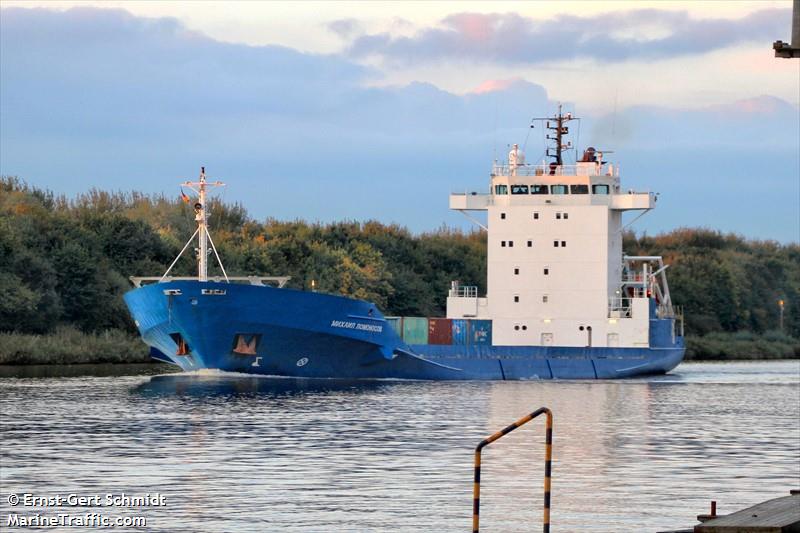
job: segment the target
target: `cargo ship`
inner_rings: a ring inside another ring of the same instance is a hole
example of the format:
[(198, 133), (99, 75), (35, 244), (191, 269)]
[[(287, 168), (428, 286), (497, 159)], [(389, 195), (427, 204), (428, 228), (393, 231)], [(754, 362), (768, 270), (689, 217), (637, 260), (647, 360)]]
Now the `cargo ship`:
[[(627, 211), (646, 213), (656, 206), (656, 194), (622, 189), (618, 166), (604, 160), (605, 153), (589, 146), (569, 165), (561, 157), (572, 146), (564, 140), (574, 116), (559, 109), (555, 116), (540, 119), (552, 146), (545, 151), (549, 161), (528, 165), (518, 144), (512, 147), (506, 161), (493, 163), (487, 191), (450, 194), (450, 208), (464, 214), (485, 230), (487, 238), (487, 294), (479, 294), (477, 285), (455, 279), (448, 288), (446, 317), (387, 317), (371, 302), (341, 296), (286, 287), (289, 276), (228, 277), (213, 241), (207, 222), (207, 191), (222, 183), (208, 181), (202, 168), (198, 181), (181, 184), (196, 194), (194, 206), (197, 229), (164, 275), (157, 277), (131, 277), (134, 289), (125, 295), (126, 304), (153, 357), (190, 371), (208, 369), (264, 375), (317, 378), (459, 380), (610, 379), (668, 372), (680, 363), (684, 356), (683, 320), (671, 301), (664, 262), (660, 256), (627, 256), (622, 249), (622, 233), (633, 221), (623, 225), (622, 214)], [(189, 278), (170, 276), (173, 266), (194, 242), (196, 246), (198, 276)], [(208, 276), (208, 261), (211, 256), (218, 262), (222, 276)], [(471, 212), (485, 212), (485, 220), (472, 216)]]

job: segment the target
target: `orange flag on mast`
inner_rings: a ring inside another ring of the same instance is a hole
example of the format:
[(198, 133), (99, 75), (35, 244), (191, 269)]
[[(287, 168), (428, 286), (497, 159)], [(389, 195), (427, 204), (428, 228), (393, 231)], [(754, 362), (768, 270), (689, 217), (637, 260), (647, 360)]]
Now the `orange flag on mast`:
[(188, 204), (190, 202), (190, 198), (184, 193), (182, 189), (180, 189), (181, 198), (183, 201), (183, 202)]

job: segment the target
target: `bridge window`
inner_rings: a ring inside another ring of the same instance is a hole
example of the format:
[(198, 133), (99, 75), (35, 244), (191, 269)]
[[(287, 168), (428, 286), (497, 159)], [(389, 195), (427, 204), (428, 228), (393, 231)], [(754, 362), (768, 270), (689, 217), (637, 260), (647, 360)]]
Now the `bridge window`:
[(511, 194), (513, 195), (524, 194), (528, 195), (528, 186), (526, 185), (511, 185)]
[(507, 185), (496, 185), (495, 188), (495, 194), (500, 195), (504, 195), (508, 194), (508, 189)]
[(584, 184), (574, 184), (570, 186), (570, 190), (571, 194), (588, 194), (588, 185)]
[(530, 186), (530, 193), (533, 194), (544, 194), (544, 195), (548, 194), (548, 187), (547, 185), (539, 184), (535, 184)]
[(552, 194), (557, 195), (555, 194), (561, 195), (568, 194), (568, 189), (567, 185), (552, 185), (550, 188)]
[(601, 184), (594, 184), (596, 185), (592, 185), (592, 192), (593, 194), (602, 195), (608, 195), (609, 193), (609, 185)]

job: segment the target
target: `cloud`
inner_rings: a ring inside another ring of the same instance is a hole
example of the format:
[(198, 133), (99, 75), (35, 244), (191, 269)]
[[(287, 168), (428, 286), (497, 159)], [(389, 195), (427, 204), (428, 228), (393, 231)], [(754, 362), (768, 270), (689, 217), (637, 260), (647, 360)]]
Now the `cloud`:
[(438, 27), (422, 29), (412, 36), (394, 36), (387, 32), (362, 35), (353, 38), (344, 52), (354, 58), (377, 56), (392, 64), (405, 65), (421, 62), (456, 60), (519, 65), (583, 58), (614, 62), (639, 59), (661, 59), (685, 55), (700, 54), (754, 40), (770, 42), (778, 35), (784, 35), (791, 19), (791, 9), (776, 9), (759, 10), (739, 19), (692, 19), (687, 12), (652, 9), (636, 9), (589, 17), (561, 15), (549, 20), (536, 20), (513, 13), (495, 14), (459, 13), (444, 18)]
[(342, 38), (347, 38), (363, 33), (363, 28), (360, 22), (353, 18), (342, 19), (336, 20), (327, 24), (328, 29)]
[[(18, 175), (37, 185), (72, 195), (93, 188), (175, 192), (174, 184), (205, 164), (211, 176), (230, 183), (226, 200), (242, 201), (254, 216), (321, 220), (374, 218), (423, 230), (462, 221), (446, 209), (450, 191), (485, 190), (492, 158), (503, 158), (508, 143), (526, 145), (529, 161), (538, 161), (543, 150), (541, 129), (530, 130), (530, 117), (547, 115), (555, 108), (543, 86), (521, 79), (488, 81), (466, 95), (452, 94), (426, 82), (397, 87), (368, 87), (373, 72), (344, 57), (304, 53), (280, 46), (251, 46), (220, 42), (187, 29), (178, 20), (134, 17), (125, 11), (83, 8), (66, 11), (7, 8), (0, 18), (0, 174)], [(702, 223), (751, 235), (794, 239), (797, 188), (797, 107), (769, 97), (696, 111), (644, 107), (620, 110), (617, 117), (584, 117), (579, 145), (618, 150), (614, 158), (622, 161), (626, 187), (653, 188), (663, 193), (659, 204), (673, 202), (672, 207), (648, 217), (649, 231)], [(758, 180), (760, 196), (750, 219), (741, 217), (739, 197), (749, 196)], [(493, 38), (478, 24), (462, 18), (458, 24), (476, 38)]]

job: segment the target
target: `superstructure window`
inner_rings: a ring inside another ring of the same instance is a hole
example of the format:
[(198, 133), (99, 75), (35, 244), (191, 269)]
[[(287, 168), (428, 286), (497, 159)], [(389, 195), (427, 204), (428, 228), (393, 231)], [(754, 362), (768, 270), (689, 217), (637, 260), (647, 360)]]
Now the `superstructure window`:
[(527, 247), (531, 247), (533, 246), (533, 242), (530, 240), (528, 240), (527, 243)]
[(509, 247), (513, 247), (514, 245), (514, 241), (508, 241), (508, 245)]
[(566, 241), (561, 241), (561, 247), (566, 247)]
[(574, 184), (570, 186), (570, 190), (571, 194), (588, 194), (588, 185), (584, 184)]
[(548, 295), (543, 295), (542, 298), (542, 302), (544, 303), (548, 303), (549, 299)]
[(549, 188), (551, 189), (551, 194), (555, 194), (553, 195), (560, 194), (558, 195), (568, 194), (568, 189), (567, 185), (553, 185)]
[(557, 212), (556, 215), (556, 219), (560, 219), (559, 220), (562, 218), (562, 214), (561, 212)]
[(506, 247), (506, 241), (502, 240), (504, 241), (501, 241), (501, 247)]
[(514, 268), (514, 275), (519, 275), (519, 268)]
[(539, 214), (538, 212), (534, 212), (533, 214), (533, 218), (536, 220), (540, 219), (539, 218)]
[(507, 185), (496, 185), (495, 188), (495, 194), (498, 195), (504, 195), (508, 194), (508, 189)]
[(603, 184), (594, 184), (596, 185), (592, 185), (592, 192), (593, 194), (602, 195), (608, 195), (609, 193), (609, 185)]
[(563, 213), (563, 219), (568, 219), (568, 213), (564, 212), (566, 213)]
[(527, 195), (528, 193), (528, 186), (526, 185), (511, 185), (511, 194), (514, 195), (523, 194)]
[(545, 267), (543, 270), (543, 274), (545, 275), (549, 275), (549, 267)]
[(554, 247), (559, 247), (559, 241), (555, 240), (557, 241), (553, 241), (553, 243)]
[(515, 303), (519, 303), (519, 295), (514, 295), (514, 301)]
[(500, 216), (501, 219), (506, 219), (506, 213), (501, 213)]
[(547, 185), (539, 184), (535, 184), (530, 186), (530, 193), (533, 194), (545, 195), (549, 193)]

